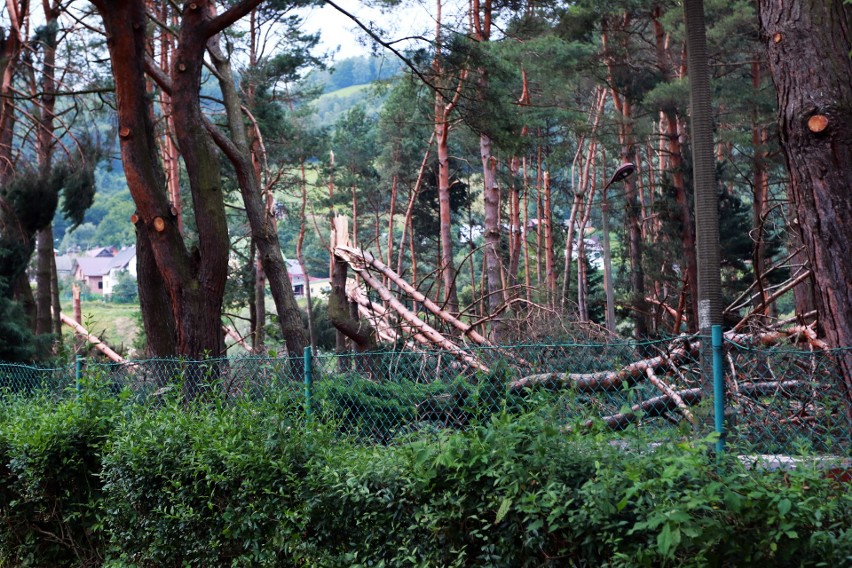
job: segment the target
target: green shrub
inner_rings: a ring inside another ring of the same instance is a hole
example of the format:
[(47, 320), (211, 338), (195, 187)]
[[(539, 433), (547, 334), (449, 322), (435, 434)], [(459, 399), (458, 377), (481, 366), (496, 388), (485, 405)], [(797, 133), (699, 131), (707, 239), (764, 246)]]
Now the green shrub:
[(0, 565), (7, 563), (16, 566), (76, 566), (97, 564), (104, 549), (102, 525), (104, 514), (101, 483), (99, 476), (101, 458), (116, 418), (121, 415), (122, 403), (118, 398), (101, 395), (99, 389), (92, 389), (92, 393), (58, 403), (46, 398), (25, 399), (19, 398), (4, 399), (0, 405), (0, 520)]
[(173, 404), (153, 413), (140, 413), (118, 428), (110, 451), (104, 458), (103, 476), (110, 538), (110, 563), (117, 566), (279, 566), (285, 563), (302, 530), (298, 516), (293, 515), (294, 504), (302, 499), (298, 480), (303, 476), (308, 444), (302, 440), (306, 434), (290, 420), (291, 408), (272, 402), (241, 402), (232, 405), (208, 403), (186, 408)]
[[(368, 445), (306, 420), (289, 395), (276, 400), (226, 402), (211, 399), (183, 407), (177, 399), (154, 408), (126, 404), (123, 399), (85, 388), (76, 400), (63, 401), (8, 399), (0, 406), (0, 566), (401, 566), (852, 566), (852, 494), (813, 465), (784, 472), (749, 471), (733, 457), (720, 465), (708, 451), (713, 440), (668, 440), (655, 445), (632, 430), (619, 434), (562, 428), (562, 420), (541, 410), (526, 413), (488, 408), (462, 431), (434, 429), (407, 434), (388, 446)], [(383, 385), (362, 388), (379, 400)], [(472, 388), (492, 388), (480, 380)]]

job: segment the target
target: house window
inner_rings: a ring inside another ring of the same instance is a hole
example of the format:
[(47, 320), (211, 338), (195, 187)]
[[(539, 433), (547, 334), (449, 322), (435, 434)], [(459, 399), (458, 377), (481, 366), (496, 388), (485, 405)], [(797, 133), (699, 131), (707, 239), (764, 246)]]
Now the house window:
[(100, 281), (98, 283), (98, 288), (99, 290), (103, 289), (103, 283), (104, 282)]
[(302, 284), (297, 284), (293, 286), (294, 295), (297, 296), (303, 296), (305, 292), (304, 289), (304, 285)]

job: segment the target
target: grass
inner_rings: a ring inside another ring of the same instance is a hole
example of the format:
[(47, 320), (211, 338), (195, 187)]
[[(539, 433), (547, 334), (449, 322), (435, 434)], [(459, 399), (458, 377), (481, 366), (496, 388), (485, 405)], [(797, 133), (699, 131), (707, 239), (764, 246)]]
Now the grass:
[[(81, 301), (82, 323), (87, 330), (99, 338), (116, 351), (122, 352), (131, 347), (140, 330), (141, 320), (139, 319), (140, 309), (139, 304), (128, 304), (108, 303), (100, 301)], [(66, 328), (66, 334), (73, 335), (70, 328)]]
[(354, 85), (322, 94), (319, 99), (339, 98), (348, 97), (367, 90), (373, 87), (373, 85), (368, 83), (369, 84), (364, 84)]

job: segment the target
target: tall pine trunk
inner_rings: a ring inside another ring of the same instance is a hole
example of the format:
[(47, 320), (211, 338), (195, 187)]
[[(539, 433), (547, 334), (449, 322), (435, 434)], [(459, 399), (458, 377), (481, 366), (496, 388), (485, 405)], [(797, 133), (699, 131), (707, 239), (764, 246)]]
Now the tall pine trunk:
[[(761, 30), (766, 44), (770, 70), (776, 87), (781, 142), (791, 179), (790, 198), (795, 208), (796, 220), (814, 277), (817, 307), (821, 329), (830, 347), (852, 347), (852, 186), (852, 57), (852, 6), (840, 0), (759, 0)], [(852, 416), (852, 350), (837, 352), (848, 403), (847, 412)]]
[(94, 4), (103, 19), (114, 76), (122, 157), (129, 188), (137, 208), (136, 217), (140, 297), (146, 332), (155, 355), (178, 354), (193, 358), (219, 355), (223, 344), (221, 313), (227, 268), (229, 245), (218, 159), (200, 107), (201, 72), (208, 39), (247, 13), (257, 2), (239, 2), (220, 17), (210, 18), (209, 1), (203, 0), (186, 5), (183, 11), (170, 78), (159, 77), (159, 81), (170, 81), (176, 138), (186, 167), (199, 243), (191, 252), (185, 245), (165, 189), (165, 175), (158, 157), (145, 81), (147, 16), (144, 1), (111, 2), (95, 0)]

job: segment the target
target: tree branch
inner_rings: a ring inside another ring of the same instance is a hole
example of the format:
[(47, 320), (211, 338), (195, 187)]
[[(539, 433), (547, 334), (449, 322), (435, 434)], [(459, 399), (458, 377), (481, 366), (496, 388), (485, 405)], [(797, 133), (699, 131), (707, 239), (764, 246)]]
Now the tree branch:
[(211, 20), (208, 25), (205, 34), (208, 39), (232, 25), (253, 10), (260, 4), (262, 0), (244, 0), (232, 6)]

